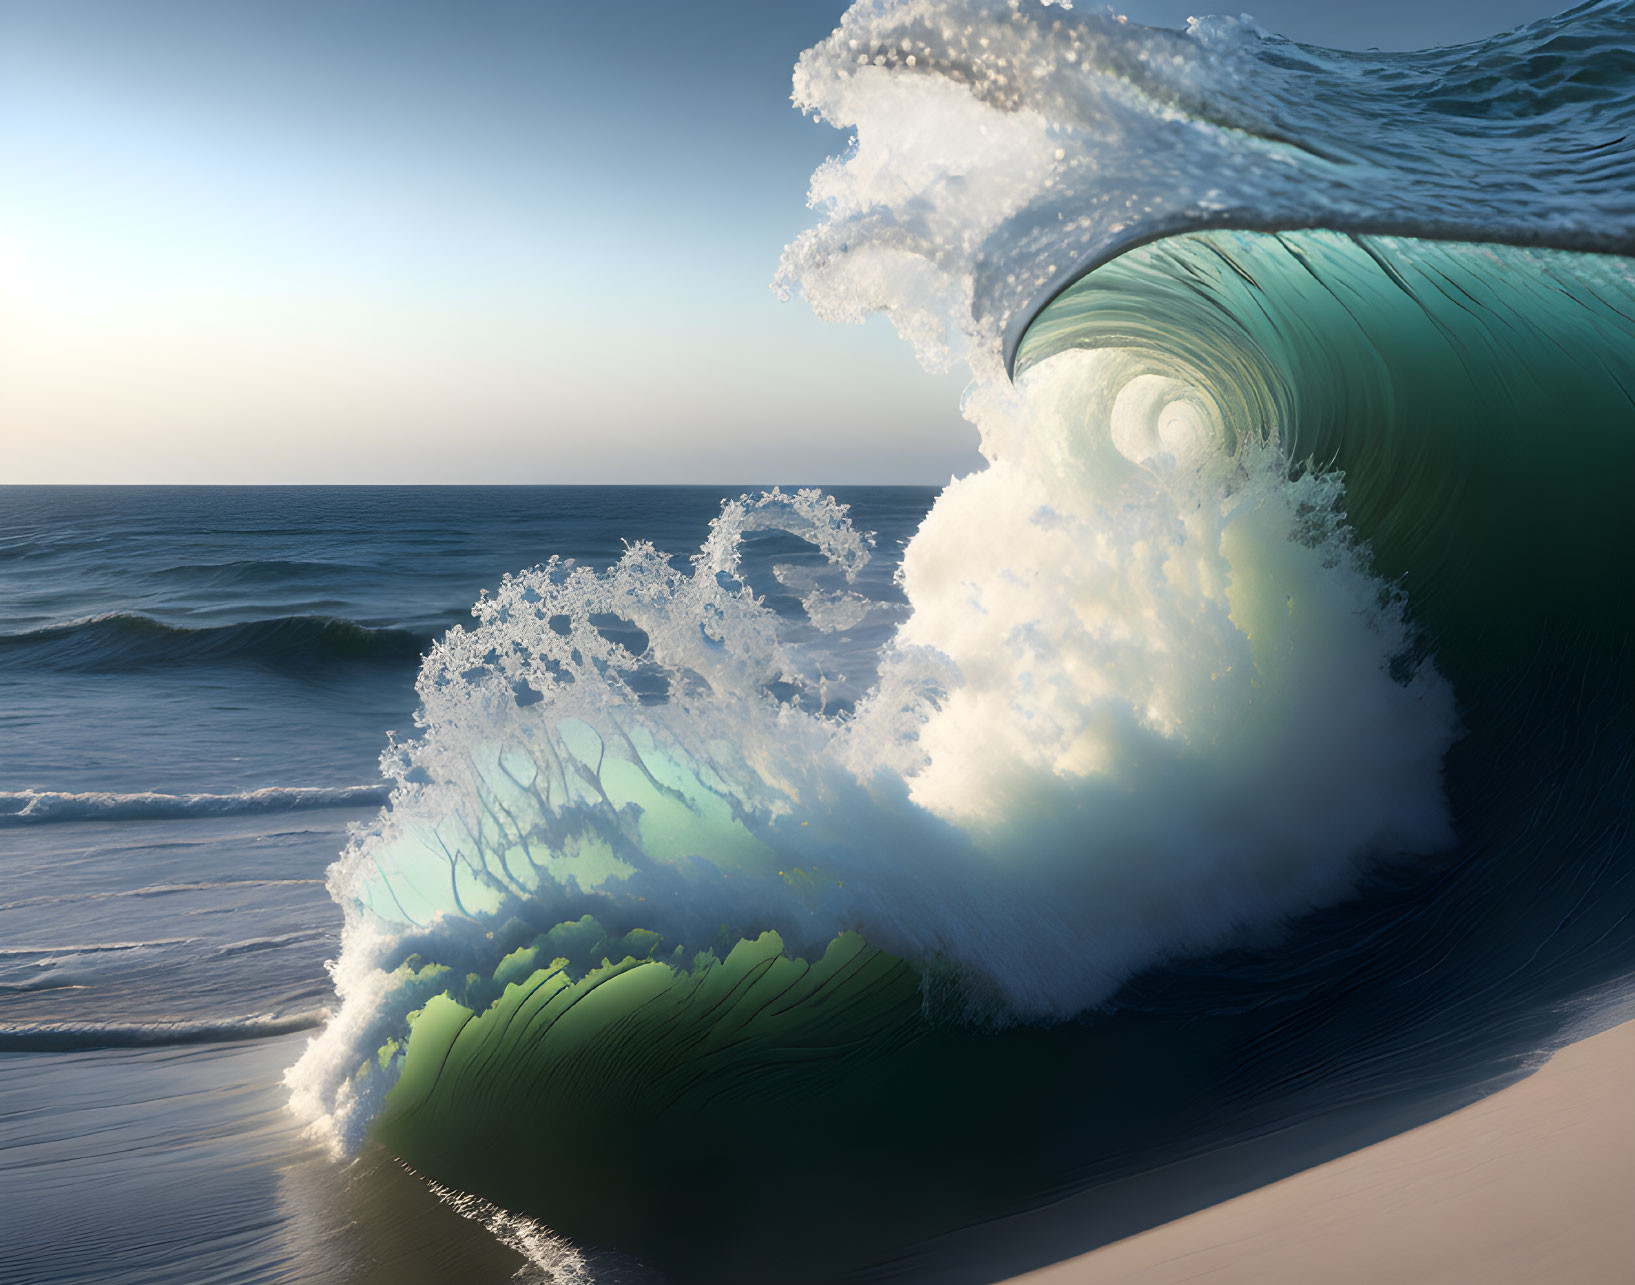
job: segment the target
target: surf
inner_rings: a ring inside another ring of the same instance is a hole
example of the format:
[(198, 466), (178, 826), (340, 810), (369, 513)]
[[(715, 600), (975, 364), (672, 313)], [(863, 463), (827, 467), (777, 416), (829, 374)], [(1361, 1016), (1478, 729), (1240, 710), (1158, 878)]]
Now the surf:
[(364, 625), (354, 621), (313, 615), (297, 615), (213, 625), (185, 626), (134, 613), (113, 613), (0, 636), (0, 661), (13, 668), (72, 673), (119, 673), (202, 665), (256, 665), (286, 670), (361, 665), (414, 665), (428, 640), (407, 629)]
[(1547, 1038), (1559, 1004), (1627, 970), (1627, 756), (1635, 729), (1622, 665), (1629, 519), (1619, 490), (1635, 459), (1635, 302), (1627, 146), (1635, 5), (1601, 3), (1465, 50), (1378, 57), (1305, 49), (1231, 20), (1162, 33), (1048, 4), (861, 4), (796, 68), (796, 101), (857, 139), (813, 178), (818, 225), (787, 250), (780, 281), (835, 321), (884, 311), (930, 366), (963, 362), (987, 468), (947, 486), (902, 556), (903, 611), (866, 587), (871, 540), (819, 491), (732, 498), (696, 552), (635, 544), (605, 570), (554, 560), (509, 576), (424, 657), (416, 729), (382, 757), (392, 797), (329, 874), (346, 919), (334, 1014), (288, 1077), (295, 1106), (343, 1153), (373, 1135), (426, 1175), (582, 1241), (640, 1254), (679, 1279), (750, 1279), (771, 1260), (801, 1279), (837, 1279), (912, 1252), (932, 1258), (994, 1219), (1102, 1193), (1087, 1236), (1127, 1232), (1115, 1195), (1169, 1164), (1303, 1134), (1295, 1123), (1429, 1103)]

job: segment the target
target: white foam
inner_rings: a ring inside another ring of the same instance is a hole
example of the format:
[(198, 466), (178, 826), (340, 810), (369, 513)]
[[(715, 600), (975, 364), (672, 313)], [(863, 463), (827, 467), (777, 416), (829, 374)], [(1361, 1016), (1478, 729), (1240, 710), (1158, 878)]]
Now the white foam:
[(86, 1023), (58, 1022), (0, 1023), (0, 1051), (38, 1052), (162, 1046), (246, 1041), (288, 1034), (318, 1026), (331, 1014), (327, 1009), (284, 1014), (258, 1014), (215, 1020), (188, 1021), (184, 1020), (129, 1023)]
[[(379, 824), (358, 836), (330, 877), (349, 918), (336, 977), (343, 1007), (291, 1076), (298, 1101), (342, 1143), (354, 1143), (392, 1083), (396, 1063), (355, 1074), (448, 979), (392, 971), (411, 949), (463, 976), (490, 973), (509, 944), (495, 930), (524, 907), (534, 923), (595, 915), (612, 933), (645, 927), (690, 950), (774, 928), (794, 952), (813, 953), (844, 929), (909, 959), (952, 965), (993, 1017), (1061, 1018), (1106, 1001), (1131, 973), (1173, 956), (1211, 950), (1344, 894), (1368, 859), (1436, 849), (1448, 840), (1439, 762), (1456, 729), (1449, 690), (1427, 664), (1406, 684), (1392, 680), (1390, 663), (1411, 641), (1398, 602), (1369, 572), (1336, 511), (1339, 481), (1309, 474), (1292, 481), (1274, 440), (1228, 451), (1211, 407), (1118, 354), (1073, 352), (1035, 367), (990, 436), (1007, 444), (987, 470), (949, 487), (906, 552), (901, 581), (913, 608), (882, 666), (883, 680), (850, 718), (778, 700), (778, 684), (810, 685), (779, 640), (785, 625), (737, 577), (743, 515), (779, 515), (853, 573), (865, 552), (839, 508), (815, 493), (735, 502), (688, 571), (641, 544), (605, 573), (555, 563), (511, 578), (477, 606), (478, 623), (435, 646), (421, 678), (424, 734), (387, 756), (400, 784)], [(610, 616), (646, 638), (639, 655), (609, 637)], [(644, 702), (636, 678), (668, 684), (668, 703)]]
[(480, 1224), (492, 1235), (523, 1258), (527, 1264), (511, 1277), (519, 1285), (593, 1285), (594, 1278), (588, 1267), (584, 1253), (569, 1241), (534, 1220), (512, 1212), (474, 1195), (449, 1188), (434, 1181), (422, 1179), (433, 1194), (461, 1217)]
[(0, 793), (0, 827), (51, 822), (152, 820), (244, 815), (339, 808), (367, 807), (384, 801), (388, 791), (378, 784), (346, 787), (269, 787), (232, 793), (80, 792), (33, 790)]

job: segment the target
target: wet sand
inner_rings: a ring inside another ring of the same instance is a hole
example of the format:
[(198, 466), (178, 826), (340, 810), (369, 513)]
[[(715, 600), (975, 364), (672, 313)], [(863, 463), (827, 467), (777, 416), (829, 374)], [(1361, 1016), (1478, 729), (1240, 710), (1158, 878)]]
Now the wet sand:
[(1016, 1278), (1028, 1285), (1184, 1285), (1372, 1285), (1391, 1280), (1417, 1285), (1628, 1285), (1635, 1280), (1635, 1022), (1628, 1022), (1562, 1050), (1535, 1074), (1451, 1115), (1273, 1184), (1077, 1258)]

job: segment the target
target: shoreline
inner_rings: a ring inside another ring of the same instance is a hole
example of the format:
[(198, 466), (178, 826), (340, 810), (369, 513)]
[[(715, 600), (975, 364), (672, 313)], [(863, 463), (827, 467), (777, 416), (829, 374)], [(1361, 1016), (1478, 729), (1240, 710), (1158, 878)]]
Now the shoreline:
[(1391, 1279), (1422, 1285), (1530, 1285), (1548, 1280), (1579, 1285), (1624, 1285), (1635, 1278), (1635, 1218), (1630, 1217), (1635, 1181), (1635, 1096), (1628, 1092), (1635, 1066), (1635, 1020), (1563, 1048), (1533, 1074), (1449, 1115), (1145, 1232), (1012, 1279), (1015, 1285), (1169, 1285), (1198, 1281), (1216, 1285), (1368, 1285)]

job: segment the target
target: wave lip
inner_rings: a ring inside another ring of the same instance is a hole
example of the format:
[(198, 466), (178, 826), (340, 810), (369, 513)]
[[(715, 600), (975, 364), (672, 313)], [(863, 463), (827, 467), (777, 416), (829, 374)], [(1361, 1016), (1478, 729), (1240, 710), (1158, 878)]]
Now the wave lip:
[(296, 615), (195, 628), (173, 625), (139, 613), (113, 613), (0, 637), (0, 665), (62, 672), (123, 672), (175, 664), (257, 663), (274, 667), (344, 663), (414, 664), (429, 640), (407, 629), (369, 626), (351, 620), (315, 615)]
[(0, 793), (0, 828), (55, 822), (156, 820), (249, 815), (349, 807), (379, 806), (389, 798), (389, 787), (383, 784), (340, 787), (272, 787), (226, 794), (194, 793), (190, 794), (89, 792), (79, 793), (29, 790)]

